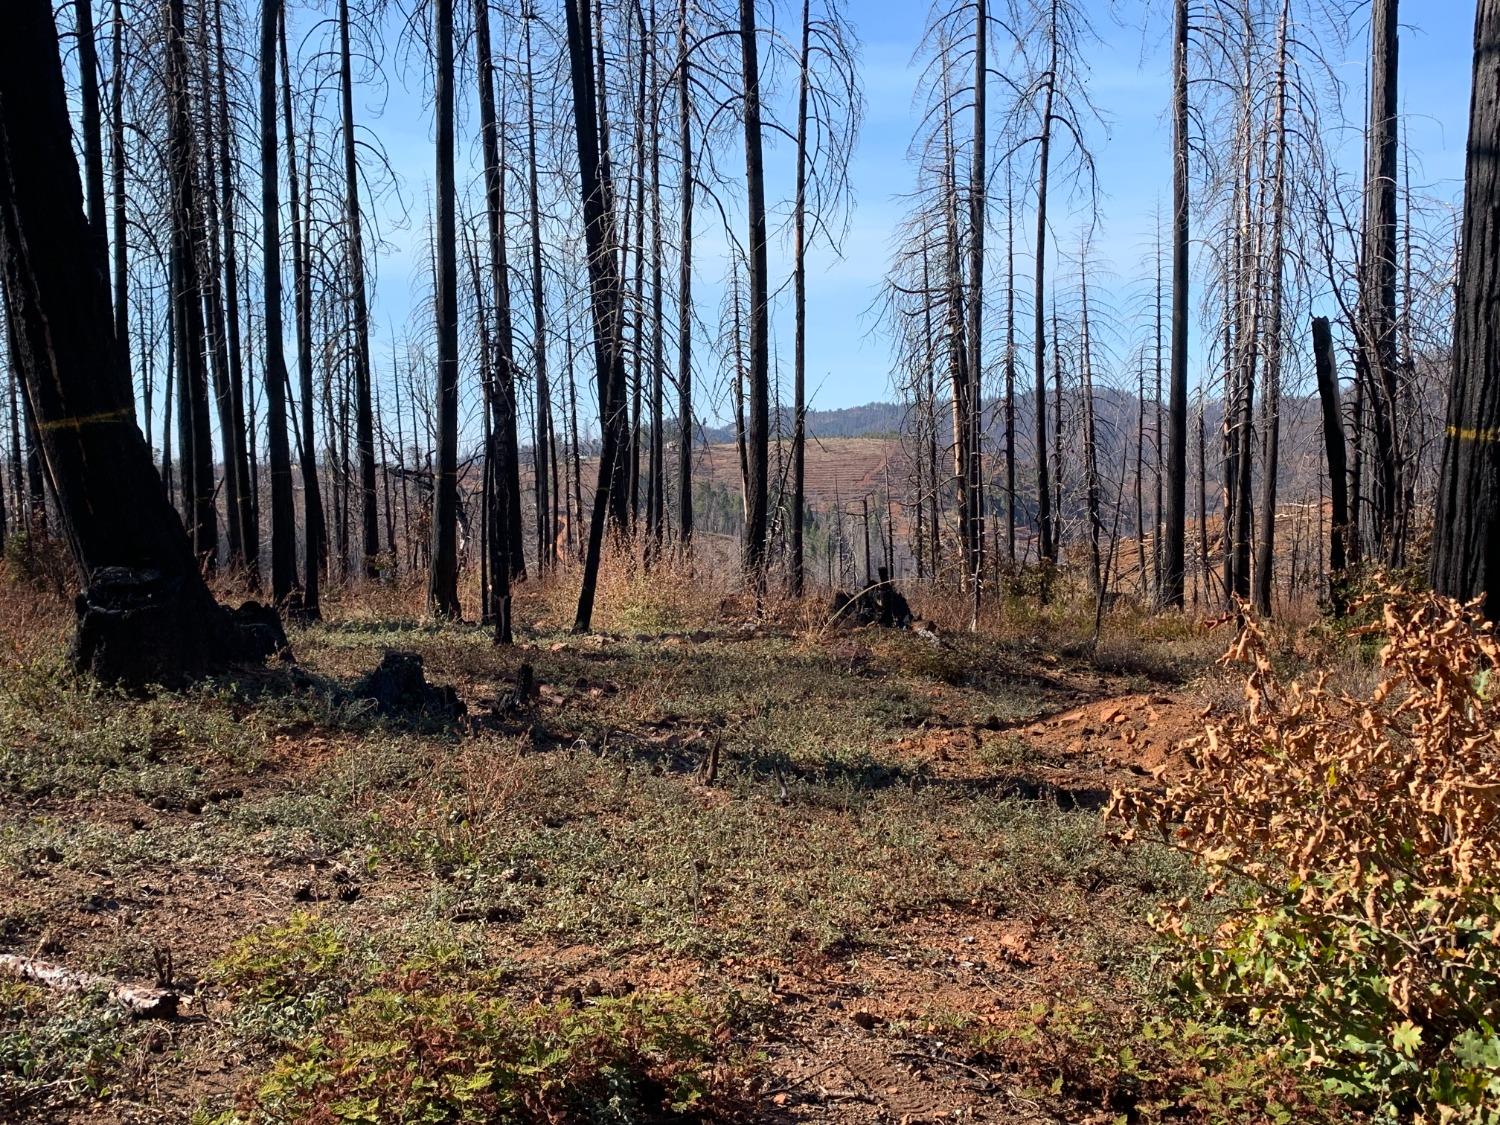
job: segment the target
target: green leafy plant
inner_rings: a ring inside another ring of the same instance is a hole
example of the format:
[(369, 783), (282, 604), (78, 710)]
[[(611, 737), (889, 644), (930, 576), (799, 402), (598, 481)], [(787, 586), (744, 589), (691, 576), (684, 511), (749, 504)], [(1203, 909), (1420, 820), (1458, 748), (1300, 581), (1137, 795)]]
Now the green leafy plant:
[(314, 914), (298, 911), (283, 924), (265, 927), (237, 941), (215, 965), (213, 976), (236, 1007), (242, 1032), (252, 1039), (272, 1043), (284, 1043), (309, 1031), (319, 1020), (342, 1004), (367, 967), (367, 958), (334, 927)]
[(352, 1001), (346, 1009), (292, 1046), (241, 1105), (239, 1120), (259, 1122), (514, 1122), (694, 1120), (729, 1104), (741, 1074), (728, 1060), (728, 1028), (697, 1002), (666, 994), (552, 1003), (520, 1003), (480, 990), (446, 987), (423, 971), (400, 972)]
[(1346, 1120), (1346, 1107), (1303, 1075), (1281, 1052), (1249, 1042), (1231, 1028), (1173, 1016), (1143, 1016), (1138, 1003), (1126, 1005), (1065, 994), (1009, 1013), (1000, 1021), (960, 1021), (943, 1028), (944, 1047), (970, 1062), (1008, 1074), (1030, 1098), (1055, 1101), (1060, 1112), (1091, 1104), (1119, 1114), (1118, 1122), (1196, 1121), (1252, 1123), (1329, 1122)]
[(0, 980), (0, 1120), (21, 1120), (24, 1114), (38, 1114), (85, 1094), (98, 1099), (106, 1099), (129, 1082), (127, 1060), (140, 1036), (121, 1008), (96, 996), (76, 996), (59, 999), (30, 984)]

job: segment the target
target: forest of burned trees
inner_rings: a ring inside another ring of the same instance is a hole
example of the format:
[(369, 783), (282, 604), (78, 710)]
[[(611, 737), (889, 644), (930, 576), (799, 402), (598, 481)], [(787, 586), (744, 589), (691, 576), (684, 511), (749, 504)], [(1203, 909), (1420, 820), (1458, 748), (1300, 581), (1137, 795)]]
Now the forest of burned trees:
[[(846, 235), (862, 99), (854, 11), (836, 0), (428, 0), (70, 0), (55, 7), (27, 0), (5, 16), (14, 65), (3, 80), (6, 363), (0, 533), (15, 558), (66, 541), (86, 586), (108, 567), (208, 576), (310, 621), (327, 584), (424, 581), (434, 615), (480, 619), (507, 641), (511, 587), (562, 570), (580, 581), (576, 628), (589, 629), (599, 567), (614, 553), (648, 568), (665, 556), (737, 572), (754, 595), (871, 581), (872, 554), (902, 578), (961, 593), (974, 616), (1006, 589), (1047, 597), (1072, 574), (1101, 606), (1123, 594), (1152, 607), (1340, 602), (1351, 567), (1431, 567), (1441, 588), (1467, 597), (1495, 587), (1496, 360), (1484, 312), (1500, 250), (1472, 189), (1495, 179), (1485, 52), (1478, 51), (1465, 218), (1415, 185), (1401, 121), (1398, 1), (1175, 0), (1131, 13), (1171, 54), (1159, 97), (1171, 155), (1161, 163), (1162, 208), (1134, 279), (1101, 268), (1104, 193), (1091, 147), (1105, 122), (1088, 89), (1096, 7), (1081, 0), (938, 0), (916, 52), (918, 128), (909, 145), (911, 181), (873, 328), (892, 339), (893, 370), (871, 374), (870, 399), (893, 386), (904, 404), (900, 453), (886, 462), (880, 487), (815, 508), (808, 496), (808, 250), (838, 252)], [(429, 188), (402, 182), (383, 143), (381, 110), (398, 83), (419, 101), (436, 151)], [(424, 260), (404, 323), (376, 322), (377, 262), (395, 240)], [(738, 465), (737, 503), (701, 471), (712, 430)], [(1363, 118), (1360, 168), (1323, 143), (1351, 115)], [(1349, 91), (1333, 58), (1368, 51), (1368, 83)], [(1494, 37), (1495, 3), (1479, 3), (1477, 44)], [(792, 322), (790, 358), (775, 345), (780, 319)]]
[[(1137, 276), (1096, 285), (1101, 186), (1088, 143), (1101, 116), (1089, 98), (1087, 60), (1096, 45), (1093, 6), (1076, 0), (1009, 2), (996, 14), (980, 2), (934, 7), (921, 53), (926, 114), (911, 146), (918, 184), (890, 274), (887, 315), (900, 341), (900, 384), (910, 405), (911, 491), (930, 515), (913, 526), (918, 570), (975, 586), (1029, 568), (1076, 564), (1093, 590), (1131, 594), (1149, 605), (1227, 606), (1242, 598), (1266, 613), (1295, 596), (1326, 598), (1351, 563), (1399, 568), (1413, 561), (1429, 528), (1443, 444), (1444, 377), (1449, 366), (1459, 234), (1447, 207), (1414, 188), (1398, 114), (1397, 2), (1334, 6), (1292, 0), (1175, 2), (1157, 32), (1172, 42), (1172, 82), (1161, 90), (1175, 160), (1162, 168), (1163, 207)], [(1362, 50), (1338, 16), (1368, 15), (1369, 84), (1363, 175), (1352, 176), (1323, 145), (1348, 107), (1333, 59)], [(1323, 396), (1314, 377), (1313, 316), (1321, 312), (1333, 321)], [(985, 259), (986, 234), (1001, 246)], [(1344, 464), (1335, 488), (1328, 465)]]

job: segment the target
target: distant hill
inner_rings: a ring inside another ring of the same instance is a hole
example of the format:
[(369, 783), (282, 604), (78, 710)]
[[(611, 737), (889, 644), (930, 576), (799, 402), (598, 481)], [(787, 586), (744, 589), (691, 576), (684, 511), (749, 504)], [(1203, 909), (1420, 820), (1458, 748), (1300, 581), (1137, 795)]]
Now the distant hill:
[[(806, 417), (808, 433), (815, 438), (892, 437), (900, 435), (906, 407), (892, 402), (874, 402), (869, 404), (834, 410), (809, 410)], [(709, 444), (733, 442), (735, 429), (731, 425), (716, 427), (705, 427), (702, 432)], [(794, 416), (790, 408), (783, 407), (771, 420), (773, 435), (777, 430), (790, 435)]]
[[(838, 410), (808, 412), (807, 493), (811, 507), (826, 508), (837, 499), (857, 503), (859, 497), (884, 495), (887, 471), (895, 494), (907, 491), (913, 473), (910, 458), (914, 450), (907, 407), (892, 402), (876, 402)], [(1109, 508), (1117, 496), (1126, 503), (1120, 478), (1133, 479), (1137, 428), (1143, 405), (1134, 393), (1103, 385), (1095, 389), (1094, 404), (1098, 467)], [(1291, 393), (1282, 397), (1280, 492), (1284, 504), (1317, 495), (1321, 464), (1320, 412), (1316, 397)], [(1081, 504), (1082, 447), (1081, 440), (1082, 397), (1074, 387), (1064, 393), (1062, 407), (1067, 433), (1061, 464), (1052, 466), (1070, 495), (1064, 509), (1070, 512)], [(733, 427), (711, 427), (701, 431), (697, 460), (706, 480), (738, 492), (739, 468)], [(1015, 412), (1018, 508), (1028, 519), (1034, 482), (1033, 439), (1034, 430), (1033, 395), (1016, 395)], [(1204, 402), (1204, 429), (1209, 511), (1218, 510), (1223, 407), (1217, 399)], [(986, 403), (985, 453), (987, 476), (998, 481), (1005, 433), (999, 402)], [(947, 403), (937, 404), (940, 473), (951, 469), (951, 412)], [(1150, 479), (1155, 459), (1155, 400), (1144, 403), (1144, 475)], [(1190, 473), (1196, 474), (1198, 423), (1195, 409), (1189, 421)], [(790, 411), (781, 411), (781, 434), (790, 435)], [(779, 470), (773, 424), (772, 474)], [(1050, 415), (1057, 407), (1049, 397), (1046, 406)]]

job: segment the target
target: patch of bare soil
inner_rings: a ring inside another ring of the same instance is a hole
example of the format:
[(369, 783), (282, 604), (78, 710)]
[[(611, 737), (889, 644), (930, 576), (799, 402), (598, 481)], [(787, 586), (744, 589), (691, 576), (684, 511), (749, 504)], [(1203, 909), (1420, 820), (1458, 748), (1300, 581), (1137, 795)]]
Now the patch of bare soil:
[(1203, 708), (1186, 698), (1159, 694), (1133, 694), (1106, 698), (1023, 727), (1017, 733), (1040, 752), (1044, 760), (1063, 768), (1099, 770), (1108, 775), (1162, 778), (1183, 761), (1179, 749), (1183, 742), (1202, 733), (1204, 721)]
[(979, 724), (930, 722), (889, 748), (910, 769), (931, 778), (1024, 797), (1053, 800), (1065, 807), (1101, 808), (1115, 789), (1157, 784), (1182, 762), (1181, 743), (1202, 733), (1204, 716), (1201, 707), (1185, 696), (1136, 693), (1109, 695), (1029, 723), (1007, 725), (994, 720)]
[(787, 1120), (856, 1122), (960, 1120), (1021, 1123), (1059, 1120), (1028, 1096), (1012, 1076), (964, 1061), (955, 1039), (977, 1028), (1005, 1026), (1034, 1005), (1075, 989), (1094, 969), (1072, 953), (1066, 927), (1054, 919), (989, 917), (971, 911), (953, 910), (913, 919), (879, 949), (780, 967), (771, 974), (772, 997), (783, 1009), (782, 1032), (769, 1048), (773, 1080), (768, 1089), (769, 1104)]

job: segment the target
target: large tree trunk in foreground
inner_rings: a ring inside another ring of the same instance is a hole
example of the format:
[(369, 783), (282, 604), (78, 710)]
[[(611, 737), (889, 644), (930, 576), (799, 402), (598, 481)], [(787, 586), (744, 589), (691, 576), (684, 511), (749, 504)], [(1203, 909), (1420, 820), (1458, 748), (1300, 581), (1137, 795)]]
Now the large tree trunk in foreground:
[[(519, 490), (514, 351), (504, 227), (504, 171), (500, 163), (499, 130), (494, 101), (494, 81), (488, 0), (475, 0), (473, 9), (475, 45), (480, 101), (484, 182), (495, 333), (495, 340), (483, 346), (489, 349), (487, 401), (485, 464), (487, 491), (489, 605), (496, 643), (510, 643), (511, 573), (525, 570), (520, 550)], [(477, 301), (484, 324), (482, 294)]]
[(79, 619), (74, 654), (78, 667), (109, 680), (141, 685), (176, 681), (251, 654), (257, 642), (281, 638), (272, 613), (261, 630), (238, 630), (232, 616), (217, 606), (198, 572), (184, 528), (166, 498), (133, 412), (123, 358), (114, 335), (105, 247), (90, 230), (71, 144), (61, 60), (50, 5), (44, 0), (15, 0), (8, 10), (6, 35), (0, 36), (0, 260), (15, 322), (21, 370), (40, 436), (40, 451), (75, 563), (87, 586), (77, 601)]
[(1431, 572), (1433, 586), (1440, 592), (1463, 600), (1487, 594), (1485, 612), (1492, 620), (1500, 619), (1500, 326), (1494, 316), (1495, 295), (1500, 289), (1500, 0), (1479, 0), (1476, 16), (1474, 77), (1468, 147), (1462, 250), (1447, 427), (1439, 486)]

